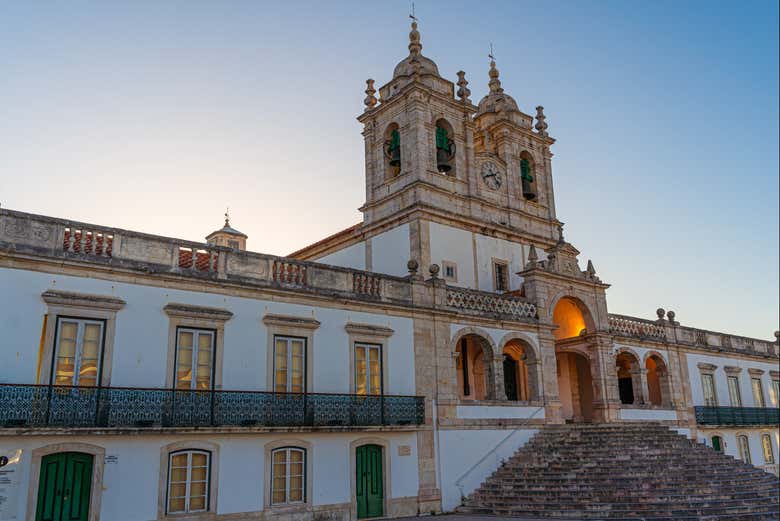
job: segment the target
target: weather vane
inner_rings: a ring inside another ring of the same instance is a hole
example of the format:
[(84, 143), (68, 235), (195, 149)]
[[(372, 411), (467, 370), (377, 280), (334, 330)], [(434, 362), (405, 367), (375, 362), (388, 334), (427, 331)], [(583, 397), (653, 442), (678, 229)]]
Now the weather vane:
[(229, 226), (229, 207), (226, 207), (226, 211), (224, 215), (225, 217), (225, 226)]
[(495, 61), (495, 58), (493, 52), (493, 45), (491, 41), (490, 46), (490, 51), (489, 55), (488, 55), (491, 60)]
[(413, 21), (417, 22), (418, 20), (416, 16), (415, 15), (415, 6), (413, 1), (411, 4), (411, 13), (409, 16)]

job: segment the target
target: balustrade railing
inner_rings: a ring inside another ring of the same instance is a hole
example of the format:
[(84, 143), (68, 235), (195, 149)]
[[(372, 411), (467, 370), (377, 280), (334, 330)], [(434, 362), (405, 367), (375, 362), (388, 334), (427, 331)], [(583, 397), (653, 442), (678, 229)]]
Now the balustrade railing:
[(467, 289), (447, 287), (446, 300), (448, 306), (457, 309), (490, 313), (500, 315), (506, 315), (516, 318), (537, 318), (537, 311), (535, 305), (520, 298)]
[(628, 316), (610, 314), (608, 318), (609, 322), (610, 332), (619, 335), (642, 338), (653, 338), (662, 340), (666, 338), (666, 332), (664, 326), (651, 321), (646, 321)]
[(77, 253), (100, 257), (112, 257), (113, 251), (113, 235), (96, 230), (88, 230), (83, 228), (65, 227), (63, 238), (63, 251), (70, 253)]
[(776, 408), (742, 407), (695, 406), (694, 409), (697, 424), (702, 425), (757, 426), (773, 426), (777, 427), (780, 423), (780, 409)]
[(250, 426), (298, 426), (327, 427), (420, 425), (424, 423), (424, 398), (413, 396), (381, 395), (376, 396), (314, 393), (295, 394), (249, 391), (197, 391), (183, 390), (0, 384), (0, 428), (67, 428), (74, 427), (123, 428)]
[(273, 264), (273, 280), (278, 283), (296, 286), (307, 286), (307, 265), (300, 263), (281, 260), (275, 260)]
[(358, 294), (372, 296), (380, 296), (381, 292), (381, 277), (377, 275), (373, 275), (368, 273), (353, 273), (353, 291)]

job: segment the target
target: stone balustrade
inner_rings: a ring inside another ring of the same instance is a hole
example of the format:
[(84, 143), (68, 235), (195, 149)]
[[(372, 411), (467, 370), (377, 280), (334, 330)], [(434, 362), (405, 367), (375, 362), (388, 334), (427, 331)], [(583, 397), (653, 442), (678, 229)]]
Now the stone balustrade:
[(609, 314), (609, 324), (610, 332), (623, 336), (642, 338), (647, 338), (665, 340), (666, 336), (665, 327), (655, 322), (638, 318), (614, 314)]
[(486, 292), (454, 287), (447, 287), (446, 294), (446, 302), (448, 306), (457, 310), (474, 311), (487, 314), (508, 316), (514, 319), (537, 319), (537, 310), (535, 305), (521, 298)]

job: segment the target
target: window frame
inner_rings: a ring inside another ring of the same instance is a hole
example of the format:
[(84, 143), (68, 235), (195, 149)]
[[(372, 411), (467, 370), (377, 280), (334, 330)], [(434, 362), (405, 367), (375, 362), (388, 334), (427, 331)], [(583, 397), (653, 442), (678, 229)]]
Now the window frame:
[[(176, 341), (174, 355), (173, 372), (173, 389), (181, 391), (210, 391), (215, 390), (216, 362), (216, 350), (218, 330), (214, 328), (197, 327), (177, 325), (176, 328)], [(199, 389), (194, 385), (197, 381), (195, 372), (194, 371), (197, 365), (197, 354), (199, 350), (196, 339), (204, 332), (207, 332), (211, 335), (210, 372), (209, 378), (210, 380), (208, 389)], [(180, 333), (183, 331), (193, 333), (193, 337), (192, 356), (190, 368), (193, 371), (189, 389), (180, 388), (177, 386), (178, 382), (178, 369), (180, 349), (179, 343)]]
[(776, 407), (780, 407), (780, 380), (772, 378), (771, 383), (771, 388), (773, 396), (773, 405)]
[[(305, 505), (307, 502), (307, 451), (305, 447), (293, 446), (285, 446), (275, 448), (270, 451), (270, 458), (271, 472), (269, 481), (270, 489), (270, 506), (275, 508), (282, 507)], [(290, 471), (291, 462), (290, 455), (292, 451), (294, 451), (302, 453), (302, 465), (303, 469), (302, 480), (302, 492), (301, 490), (302, 499), (297, 501), (290, 501), (290, 494), (291, 490), (290, 485), (291, 476)], [(274, 494), (274, 483), (275, 479), (274, 468), (275, 464), (274, 459), (274, 455), (282, 451), (286, 453), (285, 464), (285, 486), (284, 490), (285, 498), (285, 502), (274, 502), (273, 498)]]
[(753, 395), (754, 405), (756, 407), (762, 408), (766, 407), (766, 399), (764, 393), (762, 380), (763, 379), (759, 376), (752, 375), (751, 378), (751, 386)]
[[(262, 489), (264, 511), (285, 513), (302, 512), (310, 511), (311, 505), (311, 491), (313, 491), (313, 477), (312, 462), (315, 455), (312, 443), (302, 439), (290, 438), (284, 438), (269, 442), (264, 445), (264, 479)], [(272, 504), (273, 451), (287, 447), (305, 450), (304, 465), (304, 501), (290, 504)]]
[[(354, 394), (361, 394), (361, 396), (380, 396), (384, 395), (384, 372), (383, 347), (382, 343), (356, 341), (352, 343), (353, 368), (353, 380), (355, 384)], [(371, 393), (371, 372), (369, 354), (370, 349), (378, 351), (379, 373), (379, 392), (375, 394)], [(358, 366), (357, 353), (358, 347), (362, 347), (366, 349), (366, 357), (364, 360), (366, 370), (365, 375), (366, 393), (362, 394), (358, 392), (358, 374), (357, 376)]]
[[(158, 471), (157, 521), (178, 521), (213, 520), (213, 516), (217, 511), (218, 505), (219, 481), (220, 445), (211, 441), (190, 439), (167, 444), (160, 448), (160, 457)], [(171, 453), (189, 450), (210, 452), (211, 456), (209, 460), (208, 510), (195, 513), (175, 513), (167, 514), (168, 502), (169, 458)]]
[[(308, 392), (307, 382), (308, 380), (308, 338), (301, 336), (274, 334), (272, 345), (272, 356), (273, 362), (271, 387), (274, 393), (281, 393), (304, 394)], [(292, 378), (291, 363), (293, 356), (291, 347), (292, 342), (298, 340), (302, 341), (303, 347), (303, 364), (301, 384), (302, 389), (300, 392), (292, 391)], [(282, 339), (287, 341), (287, 365), (286, 374), (285, 391), (277, 391), (277, 381), (276, 383), (277, 369), (276, 362), (277, 358), (276, 353), (276, 344), (278, 339)]]
[[(191, 449), (180, 449), (168, 452), (168, 461), (166, 494), (165, 503), (165, 514), (175, 516), (189, 514), (201, 514), (208, 513), (210, 510), (212, 471), (212, 454), (211, 450), (193, 448)], [(183, 454), (187, 454), (187, 460), (185, 484), (185, 510), (172, 512), (170, 509), (171, 476), (172, 462), (174, 456)], [(191, 498), (190, 494), (192, 481), (192, 454), (201, 454), (206, 456), (205, 508), (200, 510), (190, 510), (190, 502)]]
[[(703, 398), (705, 406), (716, 407), (719, 405), (716, 385), (715, 382), (714, 374), (710, 373), (701, 373), (702, 390)], [(708, 401), (708, 388), (712, 393), (712, 397)], [(707, 382), (709, 381), (711, 385), (708, 387)]]
[[(442, 278), (446, 281), (456, 283), (458, 282), (458, 270), (457, 263), (451, 261), (443, 260), (442, 263)], [(452, 269), (453, 273), (450, 277), (447, 273), (447, 269)]]
[(752, 464), (752, 457), (750, 451), (749, 437), (744, 434), (740, 434), (736, 436), (738, 451), (741, 460), (747, 463)]
[[(83, 336), (85, 327), (88, 323), (100, 325), (100, 345), (98, 350), (97, 371), (94, 387), (101, 387), (105, 354), (107, 319), (87, 318), (79, 316), (60, 315), (56, 315), (54, 330), (53, 350), (52, 352), (49, 385), (59, 385), (75, 387), (93, 387), (79, 385), (77, 379), (79, 372), (83, 349)], [(55, 382), (60, 351), (61, 331), (63, 321), (77, 322), (77, 336), (75, 340), (74, 359), (74, 373), (69, 384), (58, 384)]]
[(305, 338), (305, 357), (304, 392), (310, 392), (314, 387), (314, 368), (313, 351), (316, 346), (314, 339), (314, 333), (320, 327), (320, 322), (310, 316), (298, 316), (267, 313), (261, 320), (267, 331), (266, 340), (266, 375), (265, 388), (267, 392), (275, 392), (274, 384), (275, 380), (275, 336), (281, 336)]
[(387, 326), (371, 324), (349, 322), (344, 326), (348, 337), (350, 394), (357, 394), (356, 373), (356, 353), (355, 348), (356, 344), (377, 345), (381, 346), (380, 353), (380, 369), (381, 373), (380, 377), (381, 395), (384, 395), (390, 383), (389, 358), (389, 353), (392, 348), (391, 340), (394, 333), (393, 329)]
[[(493, 258), (492, 261), (493, 282), (494, 292), (506, 292), (510, 291), (511, 281), (510, 282), (509, 262), (505, 260)], [(499, 277), (500, 269), (504, 269), (506, 274), (505, 279), (505, 288), (499, 288)]]
[(742, 402), (740, 386), (739, 377), (736, 375), (727, 375), (727, 388), (728, 386), (730, 405), (733, 407), (742, 407)]
[(772, 444), (771, 435), (767, 433), (762, 433), (761, 436), (762, 454), (763, 452), (764, 463), (768, 465), (772, 465), (776, 463), (774, 452), (774, 448)]

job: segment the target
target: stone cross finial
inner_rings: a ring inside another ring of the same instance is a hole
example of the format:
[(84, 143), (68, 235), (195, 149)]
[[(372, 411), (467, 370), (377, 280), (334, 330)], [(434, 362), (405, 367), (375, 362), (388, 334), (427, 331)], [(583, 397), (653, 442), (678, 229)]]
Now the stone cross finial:
[(375, 95), (376, 91), (374, 87), (375, 79), (367, 79), (366, 81), (367, 87), (365, 91), (367, 95), (364, 101), (365, 107), (366, 105), (366, 110), (370, 110), (374, 108), (378, 101)]
[(470, 89), (467, 88), (468, 82), (465, 78), (465, 72), (461, 70), (457, 72), (458, 80), (457, 84), (459, 88), (457, 94), (461, 102), (466, 103), (470, 103), (471, 101), (469, 97), (471, 93)]
[(548, 136), (547, 129), (548, 125), (545, 121), (546, 117), (543, 112), (544, 108), (543, 106), (536, 106), (536, 117), (537, 121), (535, 127), (539, 135), (544, 137)]

